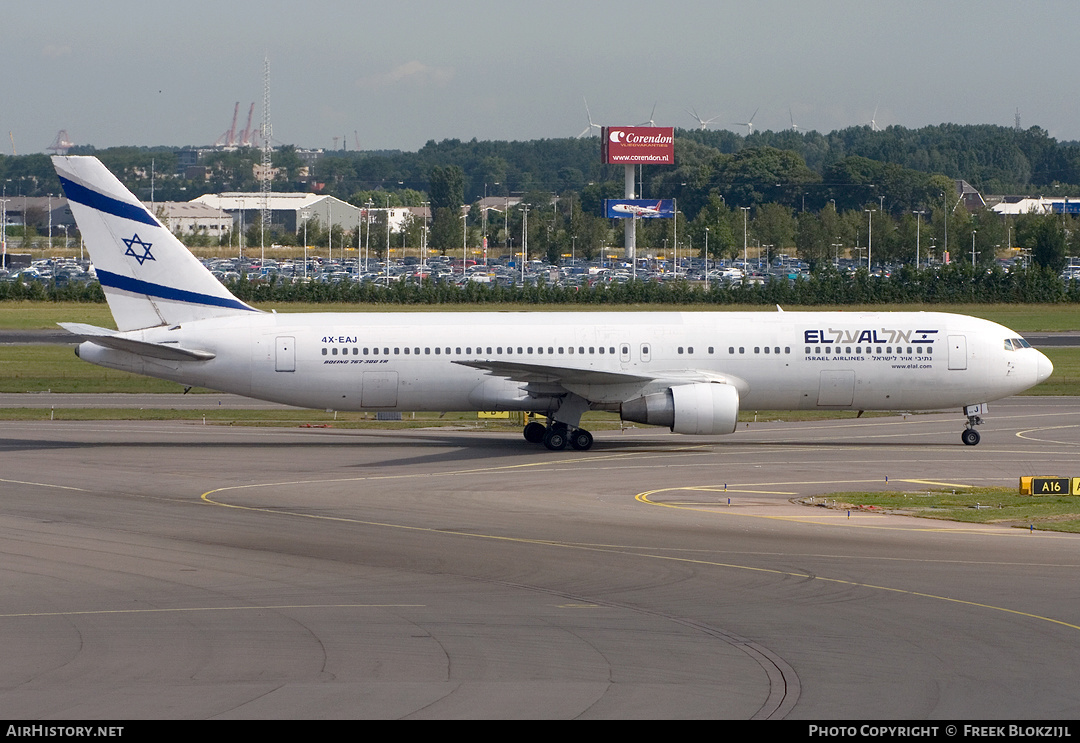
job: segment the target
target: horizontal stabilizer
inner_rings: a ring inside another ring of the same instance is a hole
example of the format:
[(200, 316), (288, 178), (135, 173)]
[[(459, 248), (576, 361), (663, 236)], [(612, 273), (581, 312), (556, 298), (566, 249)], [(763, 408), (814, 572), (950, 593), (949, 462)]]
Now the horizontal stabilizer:
[(205, 361), (215, 358), (215, 354), (208, 351), (184, 348), (170, 343), (156, 343), (129, 338), (125, 333), (82, 323), (59, 323), (60, 326), (72, 333), (83, 337), (94, 344), (113, 349), (132, 353), (140, 356), (171, 361)]

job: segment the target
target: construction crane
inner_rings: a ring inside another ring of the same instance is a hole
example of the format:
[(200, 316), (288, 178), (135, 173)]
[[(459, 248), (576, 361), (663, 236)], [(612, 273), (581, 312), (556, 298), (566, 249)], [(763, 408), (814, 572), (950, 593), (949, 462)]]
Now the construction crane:
[(236, 126), (239, 108), (239, 102), (236, 102), (231, 127), (214, 142), (214, 147), (231, 147), (235, 145), (235, 140)]

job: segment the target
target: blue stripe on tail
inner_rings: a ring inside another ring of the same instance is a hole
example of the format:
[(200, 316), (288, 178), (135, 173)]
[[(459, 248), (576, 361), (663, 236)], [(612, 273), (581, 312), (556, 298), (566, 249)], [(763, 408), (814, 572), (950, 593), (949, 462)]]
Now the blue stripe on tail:
[(71, 201), (82, 204), (99, 211), (119, 217), (154, 226), (160, 225), (156, 219), (143, 207), (134, 205), (106, 196), (65, 178), (59, 176), (66, 197)]
[(99, 269), (96, 273), (101, 286), (173, 301), (253, 311), (258, 311), (233, 297), (221, 297), (183, 290), (123, 276)]

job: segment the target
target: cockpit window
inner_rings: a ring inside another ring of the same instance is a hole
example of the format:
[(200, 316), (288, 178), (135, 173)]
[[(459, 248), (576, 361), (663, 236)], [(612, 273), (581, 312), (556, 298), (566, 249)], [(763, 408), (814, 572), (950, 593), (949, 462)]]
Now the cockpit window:
[(1004, 350), (1018, 350), (1022, 348), (1032, 348), (1029, 342), (1022, 338), (1004, 339)]
[(1010, 351), (1014, 350), (1013, 348), (1013, 344), (1011, 339), (1004, 339), (1004, 350)]

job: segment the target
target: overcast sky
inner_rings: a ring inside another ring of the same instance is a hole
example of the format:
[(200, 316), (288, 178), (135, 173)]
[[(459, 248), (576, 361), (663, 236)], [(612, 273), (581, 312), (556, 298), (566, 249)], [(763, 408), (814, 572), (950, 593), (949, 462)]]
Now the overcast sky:
[[(1060, 140), (1080, 140), (1080, 111), (1072, 83), (1080, 70), (1076, 33), (1080, 4), (1074, 0), (909, 0), (899, 3), (835, 0), (544, 1), (360, 2), (356, 0), (252, 3), (193, 0), (182, 3), (53, 0), (43, 5), (7, 2), (0, 13), (3, 41), (0, 45), (0, 132), (11, 132), (17, 153), (43, 152), (63, 128), (75, 143), (105, 147), (121, 145), (206, 145), (228, 130), (238, 100), (242, 129), (251, 103), (261, 120), (264, 57), (269, 57), (271, 118), (275, 142), (331, 149), (337, 136), (351, 148), (416, 150), (434, 138), (521, 140), (575, 136), (588, 125), (584, 97), (597, 124), (639, 124), (652, 117), (658, 126), (695, 127), (690, 108), (717, 127), (745, 133), (751, 115), (755, 129), (812, 128), (824, 132), (859, 124), (922, 126), (947, 122), (1012, 126), (1018, 108), (1023, 128), (1038, 125)], [(5, 136), (0, 151), (11, 154), (11, 141)]]

